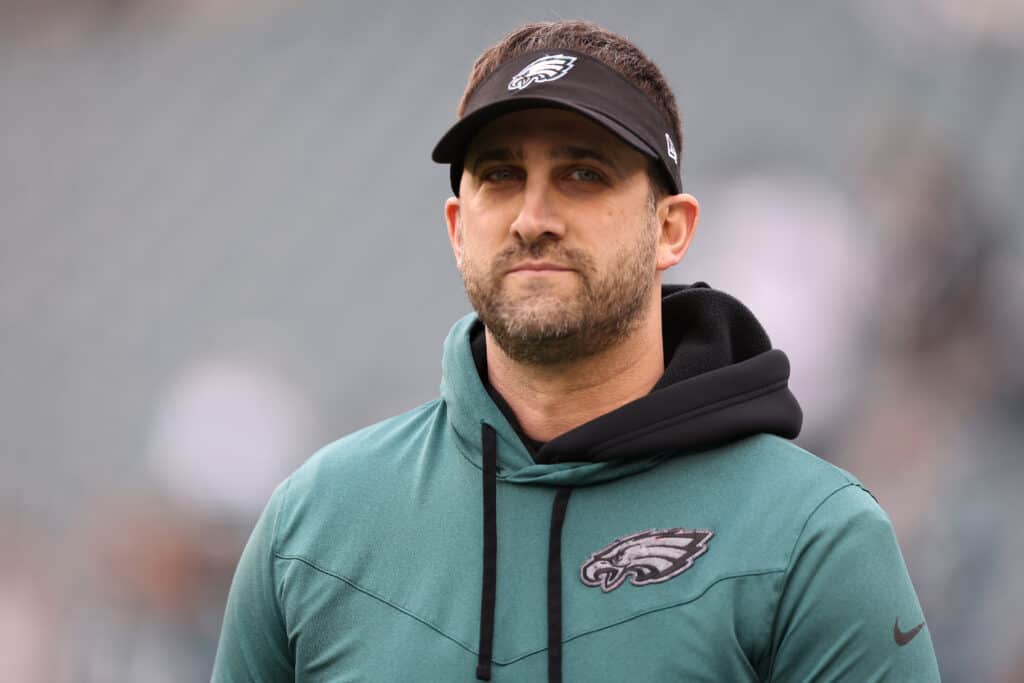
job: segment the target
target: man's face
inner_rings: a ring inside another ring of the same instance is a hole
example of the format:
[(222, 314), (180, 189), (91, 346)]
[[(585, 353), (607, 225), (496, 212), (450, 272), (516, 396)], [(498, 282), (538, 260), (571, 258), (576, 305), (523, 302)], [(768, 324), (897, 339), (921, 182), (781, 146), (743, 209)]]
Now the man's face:
[(535, 364), (563, 362), (593, 355), (616, 344), (630, 333), (658, 300), (652, 295), (657, 278), (657, 250), (659, 231), (645, 157), (602, 127), (575, 113), (550, 108), (506, 114), (484, 127), (467, 150), (458, 200), (450, 200), (447, 212), (450, 233), (469, 298), (481, 319), (504, 351), (514, 360)]

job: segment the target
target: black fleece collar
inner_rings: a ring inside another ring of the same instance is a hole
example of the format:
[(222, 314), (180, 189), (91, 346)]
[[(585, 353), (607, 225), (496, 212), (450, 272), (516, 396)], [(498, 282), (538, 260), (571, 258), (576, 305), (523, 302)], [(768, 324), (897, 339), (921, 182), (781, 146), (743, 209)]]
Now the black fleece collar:
[(664, 285), (662, 292), (663, 347), (665, 354), (665, 372), (649, 394), (542, 444), (525, 435), (510, 406), (488, 380), (484, 326), (478, 322), (471, 331), (471, 351), (481, 380), (493, 400), (538, 463), (564, 462), (569, 460), (596, 461), (647, 456), (673, 448), (682, 451), (706, 449), (764, 431), (791, 439), (799, 434), (803, 412), (788, 388), (789, 362), (783, 351), (772, 349), (769, 337), (753, 313), (735, 298), (700, 281), (690, 285)]

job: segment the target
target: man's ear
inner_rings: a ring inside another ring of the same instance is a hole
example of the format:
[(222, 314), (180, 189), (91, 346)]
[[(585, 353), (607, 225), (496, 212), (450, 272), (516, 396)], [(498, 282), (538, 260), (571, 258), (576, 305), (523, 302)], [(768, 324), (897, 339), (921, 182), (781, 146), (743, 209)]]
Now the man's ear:
[(676, 264), (682, 259), (690, 244), (695, 233), (700, 211), (698, 201), (690, 194), (677, 194), (664, 196), (657, 202), (656, 215), (660, 228), (657, 253), (657, 270), (661, 272)]
[(463, 259), (462, 231), (460, 228), (460, 200), (456, 197), (451, 197), (446, 200), (444, 210), (448, 234), (457, 265), (461, 270)]

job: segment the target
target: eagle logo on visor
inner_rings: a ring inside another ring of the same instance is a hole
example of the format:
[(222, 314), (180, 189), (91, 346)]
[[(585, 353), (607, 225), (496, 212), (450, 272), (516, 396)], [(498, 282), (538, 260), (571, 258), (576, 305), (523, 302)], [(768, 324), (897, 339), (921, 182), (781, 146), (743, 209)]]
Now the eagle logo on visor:
[(680, 574), (692, 566), (695, 560), (707, 551), (707, 543), (713, 535), (713, 531), (676, 528), (660, 530), (654, 529), (636, 533), (617, 539), (609, 545), (591, 555), (582, 566), (580, 572), (581, 581), (587, 586), (600, 587), (604, 593), (618, 588), (628, 576), (633, 586), (643, 586), (666, 581)]
[(560, 79), (572, 69), (577, 58), (569, 55), (559, 54), (555, 55), (546, 55), (535, 60), (522, 69), (512, 78), (507, 87), (509, 91), (522, 90), (534, 83), (544, 83)]

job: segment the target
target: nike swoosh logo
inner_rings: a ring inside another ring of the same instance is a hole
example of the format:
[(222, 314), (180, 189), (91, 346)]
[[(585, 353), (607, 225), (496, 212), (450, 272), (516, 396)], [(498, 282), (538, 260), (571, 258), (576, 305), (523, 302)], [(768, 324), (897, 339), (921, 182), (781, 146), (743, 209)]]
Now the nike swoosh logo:
[(895, 642), (900, 646), (905, 646), (918, 634), (924, 625), (924, 621), (908, 631), (900, 631), (898, 617), (894, 625), (894, 626), (893, 634)]

